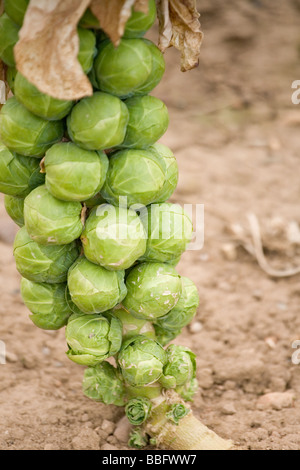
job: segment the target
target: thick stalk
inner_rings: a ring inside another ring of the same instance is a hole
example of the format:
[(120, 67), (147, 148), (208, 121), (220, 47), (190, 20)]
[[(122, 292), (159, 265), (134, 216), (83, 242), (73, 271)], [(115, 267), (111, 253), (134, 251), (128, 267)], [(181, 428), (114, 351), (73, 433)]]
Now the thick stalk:
[(229, 450), (234, 446), (231, 441), (224, 440), (204, 425), (193, 415), (192, 410), (183, 418), (180, 420), (178, 425), (175, 424), (166, 417), (166, 413), (170, 410), (171, 405), (181, 403), (187, 406), (175, 392), (167, 392), (162, 400), (153, 407), (150, 419), (147, 422), (144, 427), (146, 433), (156, 440), (157, 447), (170, 450)]

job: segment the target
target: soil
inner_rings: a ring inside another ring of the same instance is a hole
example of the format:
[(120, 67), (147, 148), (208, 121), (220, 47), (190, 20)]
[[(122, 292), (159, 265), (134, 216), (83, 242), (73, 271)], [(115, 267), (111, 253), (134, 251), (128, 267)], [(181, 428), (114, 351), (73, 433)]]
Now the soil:
[[(201, 0), (200, 7), (205, 36), (199, 69), (183, 74), (179, 70), (179, 55), (174, 49), (166, 52), (167, 74), (154, 94), (164, 100), (170, 109), (171, 121), (169, 130), (162, 141), (175, 151), (180, 167), (180, 182), (172, 201), (205, 205), (205, 242), (202, 251), (187, 251), (178, 268), (180, 273), (193, 279), (199, 288), (201, 303), (196, 319), (175, 342), (192, 347), (198, 358), (198, 377), (201, 387), (193, 407), (195, 414), (209, 427), (225, 438), (232, 439), (238, 449), (297, 450), (300, 446), (300, 366), (292, 364), (292, 342), (300, 339), (300, 276), (271, 278), (244, 247), (252, 243), (247, 213), (255, 213), (262, 229), (262, 239), (269, 264), (276, 270), (290, 269), (300, 265), (299, 166), (299, 142), (300, 108), (291, 103), (292, 82), (300, 78), (300, 34), (299, 29), (300, 1), (260, 0)], [(81, 389), (83, 369), (67, 360), (64, 331), (52, 332), (41, 331), (34, 327), (22, 302), (19, 289), (20, 278), (15, 268), (12, 250), (15, 227), (5, 214), (1, 200), (0, 223), (0, 310), (1, 316), (0, 339), (7, 344), (7, 365), (0, 365), (0, 449), (125, 449), (129, 430), (121, 409), (93, 403), (83, 396)], [(157, 38), (155, 29), (149, 37)]]

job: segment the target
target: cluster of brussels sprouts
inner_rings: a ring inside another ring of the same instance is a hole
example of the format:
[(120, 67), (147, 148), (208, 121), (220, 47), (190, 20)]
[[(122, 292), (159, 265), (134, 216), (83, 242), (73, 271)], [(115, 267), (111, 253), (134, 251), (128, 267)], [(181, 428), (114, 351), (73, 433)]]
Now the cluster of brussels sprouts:
[[(120, 44), (116, 49), (99, 28), (99, 24), (89, 9), (82, 18), (78, 30), (80, 41), (79, 63), (94, 85), (94, 95), (76, 102), (58, 100), (42, 93), (15, 69), (13, 50), (29, 1), (5, 0), (5, 12), (0, 19), (0, 58), (8, 65), (8, 78), (14, 96), (8, 99), (0, 113), (0, 191), (5, 194), (5, 206), (10, 217), (21, 227), (15, 239), (14, 252), (17, 268), (22, 276), (21, 292), (34, 324), (41, 328), (55, 330), (65, 326), (69, 360), (88, 367), (84, 375), (83, 392), (94, 400), (125, 407), (132, 424), (142, 424), (151, 412), (151, 400), (161, 394), (162, 389), (174, 389), (186, 400), (191, 400), (197, 388), (195, 355), (187, 348), (173, 345), (163, 349), (195, 316), (199, 302), (197, 288), (192, 281), (179, 275), (175, 268), (192, 237), (192, 221), (179, 205), (166, 202), (175, 190), (178, 180), (178, 166), (172, 150), (157, 142), (167, 129), (170, 120), (165, 103), (149, 94), (162, 78), (165, 66), (163, 57), (157, 46), (142, 37), (155, 21), (155, 0), (149, 0), (149, 15), (133, 11)], [(115, 357), (116, 367), (105, 360)]]

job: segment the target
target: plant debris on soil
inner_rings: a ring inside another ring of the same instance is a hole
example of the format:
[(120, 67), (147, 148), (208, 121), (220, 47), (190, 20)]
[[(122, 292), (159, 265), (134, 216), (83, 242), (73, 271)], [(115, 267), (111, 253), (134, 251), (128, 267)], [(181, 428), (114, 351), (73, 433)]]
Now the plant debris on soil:
[[(180, 181), (172, 202), (205, 204), (205, 242), (202, 251), (187, 251), (178, 267), (181, 274), (194, 280), (199, 289), (201, 302), (197, 316), (191, 326), (186, 328), (176, 342), (191, 347), (197, 355), (200, 389), (194, 404), (195, 415), (222, 437), (233, 440), (237, 449), (297, 450), (300, 446), (300, 366), (292, 363), (293, 342), (300, 339), (300, 275), (274, 278), (263, 270), (252, 252), (244, 248), (252, 243), (248, 214), (254, 214), (260, 226), (261, 242), (267, 264), (277, 271), (297, 269), (300, 265), (299, 166), (300, 162), (299, 147), (300, 108), (292, 104), (292, 82), (300, 78), (300, 1), (234, 0), (229, 4), (221, 0), (201, 0), (200, 5), (202, 30), (205, 34), (199, 68), (189, 73), (180, 74), (176, 49), (166, 51), (167, 73), (155, 94), (166, 102), (171, 114), (171, 125), (162, 142), (174, 149), (180, 168)], [(48, 332), (37, 329), (31, 322), (21, 299), (19, 287), (20, 277), (16, 271), (12, 251), (12, 244), (16, 228), (5, 213), (1, 199), (0, 214), (0, 312), (1, 316), (0, 339), (6, 343), (7, 363), (0, 366), (0, 449), (100, 449), (105, 450), (126, 449), (130, 427), (121, 409), (92, 402), (83, 396), (81, 389), (83, 369), (67, 360), (64, 331)], [(155, 41), (158, 31), (154, 29), (150, 36)]]

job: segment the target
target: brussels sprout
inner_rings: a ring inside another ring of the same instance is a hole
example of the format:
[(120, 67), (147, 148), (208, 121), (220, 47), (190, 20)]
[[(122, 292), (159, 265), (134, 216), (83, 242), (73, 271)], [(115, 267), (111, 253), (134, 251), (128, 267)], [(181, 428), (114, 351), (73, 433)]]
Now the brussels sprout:
[(24, 226), (24, 200), (25, 199), (12, 196), (5, 195), (4, 202), (5, 208), (7, 213), (16, 224), (20, 227)]
[(81, 237), (86, 258), (93, 263), (98, 264), (112, 271), (118, 271), (130, 268), (140, 256), (145, 253), (146, 247), (146, 235), (143, 224), (141, 220), (135, 211), (120, 207), (115, 207), (108, 204), (104, 204), (93, 209), (86, 222), (85, 228)]
[(175, 267), (178, 265), (181, 260), (181, 256), (178, 257), (173, 259), (166, 262), (166, 263), (171, 265)]
[(148, 40), (144, 39), (145, 43), (148, 47), (152, 57), (152, 62), (151, 73), (146, 81), (143, 85), (138, 87), (135, 91), (135, 95), (145, 95), (151, 92), (160, 82), (164, 74), (165, 70), (165, 61), (163, 55), (159, 49), (155, 44)]
[(66, 282), (68, 270), (79, 256), (79, 250), (75, 241), (69, 245), (55, 246), (47, 246), (39, 245), (30, 238), (25, 227), (24, 227), (17, 233), (14, 244), (14, 255), (17, 269), (23, 277), (31, 281), (39, 283), (47, 283), (56, 284)]
[(191, 380), (195, 378), (196, 372), (196, 356), (190, 349), (185, 347), (172, 344), (168, 347), (166, 351), (167, 355), (167, 362), (163, 370), (164, 376), (161, 382), (164, 386), (163, 380), (173, 382), (171, 389), (172, 388), (176, 388), (177, 386), (181, 386), (187, 383), (191, 382)]
[(103, 362), (93, 367), (90, 367), (85, 370), (83, 384), (83, 392), (88, 398), (107, 405), (124, 406), (125, 404), (125, 390), (122, 378), (117, 369), (107, 362)]
[(46, 172), (46, 186), (49, 192), (56, 198), (66, 201), (83, 201), (95, 196), (100, 190), (104, 183), (109, 165), (107, 155), (103, 152), (98, 152), (85, 150), (70, 142), (62, 142), (54, 145), (47, 151), (44, 164)]
[(31, 83), (19, 72), (18, 72), (15, 79), (14, 88), (14, 93), (18, 101), (32, 113), (46, 120), (52, 121), (55, 120), (59, 120), (65, 117), (70, 111), (74, 103), (73, 101), (59, 100), (52, 97), (39, 91), (37, 87)]
[(177, 187), (179, 174), (178, 165), (175, 157), (170, 149), (164, 145), (157, 143), (149, 149), (155, 150), (160, 156), (164, 160), (166, 167), (166, 177), (164, 185), (162, 190), (157, 201), (158, 202), (164, 202), (168, 200), (172, 195)]
[(127, 107), (119, 98), (110, 95), (106, 93), (96, 92), (93, 96), (81, 100), (73, 109), (67, 120), (69, 134), (72, 140), (80, 146), (88, 150), (104, 150), (121, 144), (125, 137), (129, 117), (129, 113)]
[(181, 386), (176, 387), (175, 391), (180, 395), (180, 397), (186, 401), (192, 401), (195, 395), (199, 388), (199, 386), (198, 382), (196, 378), (193, 378), (191, 381)]
[(6, 77), (10, 90), (14, 93), (14, 86), (15, 80), (17, 73), (17, 69), (14, 67), (9, 67), (7, 68)]
[(159, 343), (140, 335), (124, 342), (118, 356), (118, 363), (125, 381), (130, 385), (137, 386), (141, 386), (148, 385), (157, 381), (160, 379), (163, 373), (163, 368), (167, 361), (167, 356), (165, 351)]
[(192, 238), (193, 232), (193, 226), (191, 220), (182, 208), (177, 204), (164, 203), (160, 204), (153, 204), (148, 209), (148, 214), (143, 213), (142, 218), (148, 231), (148, 237), (146, 253), (142, 256), (142, 260), (164, 262), (170, 261), (177, 257), (182, 255), (186, 249)]
[(165, 316), (160, 318), (157, 324), (160, 327), (167, 330), (176, 332), (177, 330), (182, 328), (189, 324), (194, 317), (197, 311), (199, 304), (199, 296), (197, 288), (193, 282), (189, 279), (185, 277), (182, 277), (182, 281), (183, 289), (182, 294), (176, 306)]
[(14, 51), (13, 52), (14, 47), (18, 41), (19, 37), (19, 26), (14, 23), (5, 12), (0, 18), (0, 59), (7, 65), (14, 68), (15, 64)]
[(45, 184), (35, 189), (26, 197), (24, 205), (24, 212), (26, 228), (32, 240), (44, 245), (66, 245), (80, 237), (83, 228), (83, 224), (81, 220), (82, 205), (78, 202), (69, 202), (61, 201), (51, 195), (47, 190)]
[(130, 436), (128, 442), (128, 446), (132, 448), (138, 449), (142, 449), (146, 446), (147, 446), (149, 442), (149, 438), (147, 434), (140, 429), (136, 429), (130, 433)]
[(95, 59), (94, 68), (99, 89), (117, 96), (123, 99), (134, 95), (136, 90), (143, 87), (151, 75), (153, 64), (152, 51), (145, 39), (122, 39), (117, 49), (110, 41), (106, 41), (101, 44), (97, 58)]
[(108, 358), (116, 354), (120, 350), (122, 342), (122, 326), (120, 321), (111, 314), (102, 315), (92, 314), (74, 314), (69, 318), (66, 330), (66, 340), (69, 348), (67, 355), (72, 361), (81, 365), (94, 366)]
[(128, 339), (138, 335), (142, 335), (151, 339), (155, 339), (155, 331), (153, 326), (150, 322), (143, 320), (137, 319), (123, 308), (116, 307), (113, 312), (116, 317), (121, 321), (123, 328), (123, 339), (124, 341)]
[(135, 205), (148, 205), (155, 202), (163, 187), (165, 180), (165, 163), (156, 152), (148, 150), (142, 150), (130, 149), (120, 151), (113, 154), (110, 158), (110, 162), (106, 180), (101, 193), (105, 200), (114, 205), (126, 205), (129, 207)]
[(5, 194), (23, 198), (29, 194), (36, 187), (44, 183), (45, 177), (40, 172), (39, 161), (35, 158), (24, 157), (12, 154), (0, 141), (0, 191)]
[(10, 150), (25, 156), (30, 156), (39, 157), (43, 156), (47, 149), (57, 142), (63, 137), (64, 129), (63, 123), (60, 121), (49, 122), (33, 114), (17, 101), (15, 97), (10, 97), (2, 108), (0, 114), (0, 137), (2, 141)]
[(21, 292), (23, 300), (26, 306), (33, 314), (29, 317), (37, 327), (47, 330), (57, 330), (66, 325), (71, 312), (65, 299), (65, 284), (55, 284), (35, 283), (23, 278), (21, 284)]
[(79, 49), (78, 60), (81, 65), (83, 70), (86, 75), (92, 70), (93, 64), (94, 59), (97, 54), (96, 43), (96, 39), (95, 34), (91, 31), (86, 30), (78, 27), (79, 45)]
[(146, 96), (129, 98), (125, 103), (129, 111), (129, 121), (126, 136), (124, 141), (121, 147), (145, 149), (159, 140), (166, 131), (169, 124), (169, 116), (167, 108), (165, 104), (157, 98), (148, 95)]
[(136, 397), (129, 400), (125, 407), (125, 412), (130, 424), (138, 426), (144, 423), (148, 418), (150, 416), (152, 405), (149, 399), (140, 397)]
[(167, 345), (169, 343), (181, 334), (181, 329), (175, 330), (168, 330), (159, 326), (158, 321), (154, 326), (156, 338), (157, 341), (163, 346)]
[(174, 268), (170, 265), (159, 263), (143, 263), (132, 269), (126, 281), (128, 293), (123, 302), (124, 307), (131, 313), (138, 318), (145, 319), (152, 321), (167, 314), (178, 302), (182, 292), (182, 282), (180, 277)]
[(183, 419), (190, 411), (190, 409), (179, 403), (180, 404), (173, 404), (170, 411), (166, 413), (166, 417), (175, 424), (178, 425), (181, 419)]
[(121, 271), (115, 272), (108, 271), (102, 267), (89, 262), (86, 258), (82, 257), (70, 268), (68, 279), (68, 285), (71, 299), (80, 310), (85, 313), (101, 313), (113, 308), (123, 300), (126, 295), (127, 290), (124, 281), (124, 277), (125, 273)]
[(21, 26), (23, 23), (24, 17), (30, 0), (4, 0), (4, 5), (5, 11), (10, 18), (18, 25)]
[(106, 202), (102, 196), (101, 193), (97, 193), (94, 197), (90, 198), (89, 199), (84, 201), (84, 203), (88, 209), (91, 209), (95, 207), (105, 203)]
[(92, 12), (90, 8), (88, 8), (85, 12), (83, 16), (81, 18), (79, 24), (79, 26), (83, 28), (98, 29), (100, 28), (100, 24), (98, 19), (97, 18)]
[(133, 7), (131, 16), (127, 22), (123, 38), (138, 38), (143, 36), (153, 25), (156, 19), (156, 5), (155, 0), (149, 0), (149, 10), (147, 14), (143, 13), (144, 12), (135, 11)]

